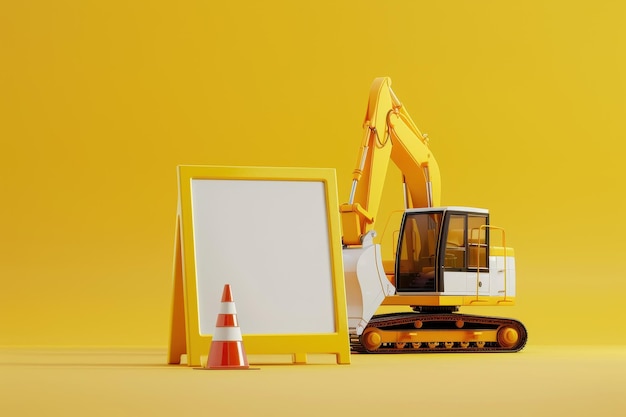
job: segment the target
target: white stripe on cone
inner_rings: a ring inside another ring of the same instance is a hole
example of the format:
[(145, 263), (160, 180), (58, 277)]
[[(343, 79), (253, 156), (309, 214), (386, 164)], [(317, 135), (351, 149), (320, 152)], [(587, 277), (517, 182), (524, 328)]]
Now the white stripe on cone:
[(236, 310), (235, 303), (233, 302), (222, 302), (220, 308), (220, 314), (232, 314), (232, 315), (236, 314)]
[(242, 337), (241, 332), (239, 327), (216, 327), (213, 337), (213, 340), (218, 341), (242, 341)]

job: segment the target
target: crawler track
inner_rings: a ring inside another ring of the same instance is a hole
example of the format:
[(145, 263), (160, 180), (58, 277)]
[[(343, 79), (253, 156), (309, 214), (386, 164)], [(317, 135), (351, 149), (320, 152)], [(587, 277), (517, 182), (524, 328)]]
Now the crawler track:
[(522, 323), (514, 319), (470, 315), (455, 313), (419, 313), (396, 313), (374, 316), (360, 336), (351, 332), (351, 351), (361, 353), (382, 353), (475, 352), (517, 352), (523, 348), (527, 340), (527, 331)]

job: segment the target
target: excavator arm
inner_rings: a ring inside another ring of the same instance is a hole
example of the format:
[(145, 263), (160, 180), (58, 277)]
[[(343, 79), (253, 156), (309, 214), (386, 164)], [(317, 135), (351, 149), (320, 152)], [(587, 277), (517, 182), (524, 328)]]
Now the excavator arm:
[(343, 244), (349, 246), (362, 244), (364, 235), (372, 229), (376, 219), (390, 159), (401, 170), (405, 184), (405, 208), (431, 207), (440, 205), (440, 174), (437, 162), (429, 148), (427, 135), (421, 133), (391, 88), (391, 80), (387, 77), (375, 78), (370, 90), (368, 105), (364, 123), (364, 135), (361, 145), (356, 167), (353, 173), (353, 182), (349, 202), (340, 206), (343, 228)]
[(383, 266), (380, 246), (372, 241), (375, 234), (373, 230), (386, 178), (389, 161), (393, 161), (403, 174), (405, 189), (405, 208), (431, 207), (440, 205), (440, 175), (437, 163), (428, 146), (427, 137), (420, 132), (391, 88), (391, 81), (388, 77), (375, 78), (370, 90), (368, 105), (364, 123), (364, 134), (353, 179), (349, 202), (340, 206), (340, 212), (342, 217), (344, 270), (347, 290), (349, 325), (352, 334), (360, 335), (385, 298), (395, 294), (396, 288), (387, 277)]

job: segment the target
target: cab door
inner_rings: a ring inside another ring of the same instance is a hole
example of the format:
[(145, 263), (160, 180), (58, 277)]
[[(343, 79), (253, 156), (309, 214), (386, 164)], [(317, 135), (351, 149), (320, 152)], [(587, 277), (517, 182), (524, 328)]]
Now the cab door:
[(444, 293), (454, 295), (464, 295), (481, 294), (489, 294), (489, 270), (487, 262), (488, 256), (488, 228), (480, 226), (488, 225), (488, 218), (487, 214), (474, 213), (450, 212), (446, 217), (445, 239), (440, 240), (444, 248), (443, 255), (440, 260)]

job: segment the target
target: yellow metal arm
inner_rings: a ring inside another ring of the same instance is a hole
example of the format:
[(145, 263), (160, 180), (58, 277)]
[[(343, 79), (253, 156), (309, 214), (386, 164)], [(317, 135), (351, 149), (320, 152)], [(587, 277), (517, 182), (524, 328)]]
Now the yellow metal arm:
[(380, 202), (390, 159), (398, 167), (404, 176), (407, 189), (407, 208), (440, 206), (440, 175), (438, 165), (428, 146), (428, 139), (419, 130), (391, 88), (391, 80), (387, 77), (375, 78), (370, 90), (368, 105), (364, 123), (364, 135), (361, 145), (356, 167), (353, 173), (353, 182), (349, 202), (340, 207), (343, 225), (343, 244), (348, 245), (360, 245), (362, 236), (373, 228)]

